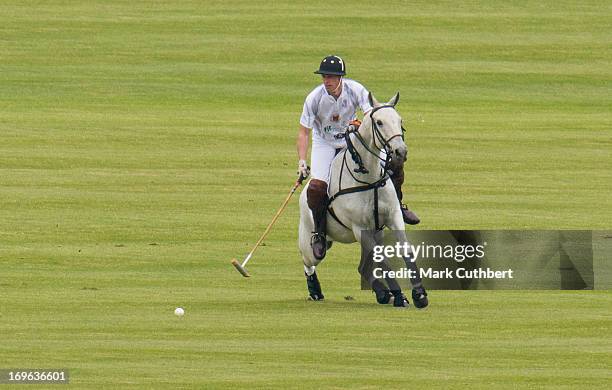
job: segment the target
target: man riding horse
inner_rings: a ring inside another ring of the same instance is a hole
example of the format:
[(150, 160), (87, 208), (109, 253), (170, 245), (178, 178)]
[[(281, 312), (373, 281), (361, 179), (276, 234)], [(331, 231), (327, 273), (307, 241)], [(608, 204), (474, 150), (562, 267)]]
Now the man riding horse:
[[(349, 124), (359, 127), (360, 122), (356, 120), (356, 112), (359, 107), (365, 115), (372, 110), (368, 97), (369, 91), (357, 81), (345, 78), (346, 70), (345, 62), (338, 56), (330, 55), (323, 59), (316, 74), (321, 74), (323, 82), (308, 95), (304, 104), (297, 140), (298, 163), (298, 173), (305, 179), (311, 173), (306, 161), (309, 133), (314, 129), (312, 136), (312, 151), (311, 156), (312, 176), (307, 189), (308, 204), (314, 219), (314, 230), (311, 245), (314, 257), (319, 260), (325, 257), (327, 247), (326, 232), (326, 220), (328, 205), (328, 187), (331, 163), (334, 157), (347, 146), (345, 139), (341, 137)], [(402, 203), (402, 186), (404, 179), (404, 170), (402, 166), (394, 170), (390, 178), (393, 183), (400, 206), (404, 223), (415, 225), (420, 222), (419, 218)]]
[[(403, 165), (406, 160), (407, 148), (403, 139), (402, 119), (395, 109), (399, 99), (399, 92), (386, 103), (380, 103), (359, 83), (342, 77), (346, 74), (344, 61), (336, 56), (327, 56), (322, 62), (317, 73), (322, 74), (323, 84), (312, 91), (305, 102), (298, 136), (299, 172), (302, 179), (310, 174), (305, 158), (308, 146), (308, 133), (314, 128), (312, 151), (313, 176), (306, 191), (300, 194), (300, 222), (298, 232), (298, 245), (302, 256), (309, 295), (312, 300), (324, 300), (316, 269), (332, 242), (353, 243), (357, 241), (361, 244), (361, 262), (358, 269), (363, 279), (367, 281), (376, 295), (377, 303), (388, 304), (393, 296), (394, 307), (407, 307), (409, 303), (397, 281), (392, 278), (381, 279), (371, 271), (373, 247), (384, 242), (384, 227), (389, 227), (399, 245), (409, 245), (404, 223), (419, 224), (419, 218), (401, 203), (401, 185), (403, 181)], [(402, 256), (410, 275), (414, 304), (418, 309), (428, 306), (427, 294), (422, 284), (413, 252)], [(358, 106), (364, 113), (363, 123), (357, 122), (355, 114)], [(396, 188), (386, 185), (390, 178)], [(330, 215), (327, 219), (328, 207)]]

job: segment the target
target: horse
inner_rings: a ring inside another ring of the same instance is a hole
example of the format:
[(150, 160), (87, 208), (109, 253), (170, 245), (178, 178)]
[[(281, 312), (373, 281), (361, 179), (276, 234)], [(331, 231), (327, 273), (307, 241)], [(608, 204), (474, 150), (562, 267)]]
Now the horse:
[[(402, 118), (394, 108), (399, 100), (399, 91), (386, 103), (380, 104), (370, 92), (368, 97), (372, 110), (364, 114), (364, 118), (358, 129), (350, 128), (343, 134), (348, 147), (337, 154), (331, 165), (328, 187), (327, 239), (329, 249), (333, 242), (348, 243), (361, 242), (361, 261), (358, 270), (375, 293), (379, 304), (388, 304), (393, 296), (395, 307), (407, 307), (409, 303), (396, 280), (391, 278), (376, 278), (371, 271), (373, 250), (375, 245), (382, 245), (384, 237), (383, 228), (387, 227), (394, 232), (396, 241), (403, 246), (411, 247), (407, 239), (399, 202), (389, 178), (390, 172), (405, 162), (407, 158), (407, 148), (403, 138)], [(314, 220), (307, 203), (307, 191), (302, 191), (299, 201), (300, 213), (298, 244), (302, 257), (310, 298), (316, 301), (324, 298), (316, 271), (319, 261), (314, 257), (311, 247), (311, 236), (314, 229)], [(411, 250), (403, 259), (411, 273), (412, 295), (416, 308), (425, 308), (428, 304), (427, 294), (423, 286)], [(380, 265), (388, 268), (386, 260)]]

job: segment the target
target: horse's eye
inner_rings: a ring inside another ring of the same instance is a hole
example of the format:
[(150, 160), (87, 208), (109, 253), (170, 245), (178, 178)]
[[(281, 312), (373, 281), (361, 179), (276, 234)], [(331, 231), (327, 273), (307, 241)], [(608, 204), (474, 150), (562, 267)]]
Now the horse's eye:
[(378, 126), (382, 126), (383, 124), (384, 123), (380, 120), (377, 120), (376, 123)]

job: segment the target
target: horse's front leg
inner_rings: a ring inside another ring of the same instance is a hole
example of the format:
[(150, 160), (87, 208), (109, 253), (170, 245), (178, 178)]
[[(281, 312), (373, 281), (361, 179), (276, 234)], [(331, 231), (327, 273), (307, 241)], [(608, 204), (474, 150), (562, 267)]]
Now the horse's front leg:
[(420, 274), (420, 270), (416, 263), (414, 254), (412, 250), (412, 246), (408, 240), (406, 235), (405, 226), (399, 204), (393, 193), (387, 192), (385, 199), (386, 204), (390, 206), (387, 210), (388, 214), (384, 216), (386, 224), (394, 233), (395, 237), (395, 241), (399, 244), (401, 248), (407, 248), (406, 253), (402, 253), (402, 257), (409, 272), (409, 277), (412, 287), (412, 296), (414, 303), (417, 308), (423, 308), (428, 306), (427, 292), (423, 286)]
[(365, 287), (363, 282), (366, 281), (368, 287), (372, 288), (376, 295), (377, 302), (381, 304), (385, 304), (389, 303), (392, 295), (394, 296), (394, 306), (398, 306), (402, 307), (407, 306), (407, 302), (396, 279), (388, 277), (388, 271), (392, 270), (387, 259), (378, 248), (382, 248), (384, 244), (384, 231), (360, 230), (354, 235), (358, 237), (361, 247), (361, 260), (358, 269), (362, 277), (362, 288)]
[(410, 280), (412, 287), (412, 297), (416, 308), (423, 308), (428, 306), (428, 302), (427, 293), (422, 284), (422, 280), (420, 276), (420, 271), (416, 263), (414, 254), (412, 250), (412, 247), (407, 238), (402, 218), (400, 213), (399, 217), (401, 221), (401, 224), (397, 224), (393, 227), (399, 227), (399, 229), (393, 229), (395, 237), (401, 248), (408, 248), (407, 253), (402, 253), (402, 257), (409, 272)]

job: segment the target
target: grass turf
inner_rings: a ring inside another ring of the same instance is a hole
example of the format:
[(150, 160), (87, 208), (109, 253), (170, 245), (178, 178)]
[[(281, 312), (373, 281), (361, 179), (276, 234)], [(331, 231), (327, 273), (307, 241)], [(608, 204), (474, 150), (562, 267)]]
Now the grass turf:
[[(612, 151), (610, 7), (600, 2), (530, 2), (445, 3), (357, 2), (350, 7), (324, 2), (294, 3), (208, 2), (5, 2), (0, 13), (0, 332), (0, 367), (69, 367), (72, 385), (79, 388), (123, 387), (144, 388), (182, 387), (281, 388), (316, 386), (365, 388), (418, 386), (431, 387), (610, 387), (612, 348), (610, 341), (612, 295), (608, 291), (578, 292), (433, 291), (428, 311), (399, 311), (375, 305), (372, 295), (358, 290), (356, 246), (335, 246), (319, 271), (329, 302), (318, 304), (304, 302), (305, 286), (295, 241), (298, 212), (294, 201), (248, 267), (255, 277), (244, 281), (228, 262), (247, 253), (273, 215), (295, 178), (295, 135), (304, 97), (319, 81), (312, 73), (321, 57), (333, 52), (345, 56), (350, 76), (361, 81), (383, 101), (399, 89), (411, 153), (405, 187), (408, 202), (423, 219), (420, 229), (489, 228), (606, 229), (612, 220)], [(180, 320), (171, 314), (175, 306), (185, 306), (187, 315)]]

